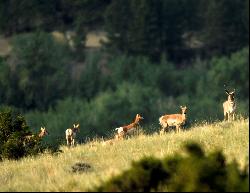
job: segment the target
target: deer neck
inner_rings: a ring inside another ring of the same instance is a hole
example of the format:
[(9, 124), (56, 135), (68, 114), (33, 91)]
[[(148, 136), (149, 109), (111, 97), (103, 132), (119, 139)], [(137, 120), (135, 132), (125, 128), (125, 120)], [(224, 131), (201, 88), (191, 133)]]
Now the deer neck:
[(228, 102), (233, 103), (234, 102), (234, 98), (233, 100), (229, 95), (228, 98)]
[(140, 120), (136, 118), (133, 124), (136, 125), (138, 124)]
[(186, 118), (186, 114), (182, 113), (182, 120), (184, 120), (185, 122)]
[(76, 128), (74, 128), (72, 129), (73, 133), (77, 133), (78, 129)]

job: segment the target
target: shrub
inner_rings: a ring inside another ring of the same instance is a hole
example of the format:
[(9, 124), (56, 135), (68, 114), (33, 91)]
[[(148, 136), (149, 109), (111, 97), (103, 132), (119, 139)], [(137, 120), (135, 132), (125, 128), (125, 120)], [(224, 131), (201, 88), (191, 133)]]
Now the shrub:
[(35, 136), (30, 139), (31, 140), (25, 141), (25, 136), (30, 135), (32, 135), (32, 133), (29, 128), (23, 116), (15, 111), (12, 111), (11, 109), (7, 109), (1, 112), (0, 113), (0, 158), (3, 159), (3, 158), (10, 159), (18, 159), (25, 156), (30, 155), (35, 155), (39, 153), (39, 152), (43, 152), (46, 148), (46, 146), (42, 145), (41, 140), (37, 135), (34, 135)]
[(133, 162), (131, 168), (105, 182), (99, 186), (95, 188), (95, 191), (100, 191), (104, 192), (109, 191), (114, 192), (123, 191), (167, 191), (174, 192), (178, 191), (183, 192), (195, 192), (199, 191), (214, 192), (220, 191), (224, 192), (231, 191), (249, 191), (249, 176), (246, 170), (240, 171), (236, 162), (229, 163), (227, 164), (224, 156), (221, 151), (216, 151), (206, 155), (202, 148), (198, 144), (189, 142), (185, 146), (185, 151), (186, 155), (176, 154), (172, 156), (168, 156), (161, 160), (157, 158), (149, 157), (145, 157), (139, 161)]

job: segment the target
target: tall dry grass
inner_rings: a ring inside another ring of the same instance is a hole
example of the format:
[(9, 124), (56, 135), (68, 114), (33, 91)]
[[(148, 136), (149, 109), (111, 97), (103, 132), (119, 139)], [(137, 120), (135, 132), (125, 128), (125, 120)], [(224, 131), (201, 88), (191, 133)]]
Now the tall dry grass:
[[(157, 157), (163, 157), (178, 152), (182, 153), (182, 144), (190, 140), (195, 141), (201, 144), (208, 153), (214, 150), (221, 149), (229, 162), (236, 159), (240, 167), (244, 167), (249, 162), (249, 119), (245, 120), (239, 120), (232, 123), (220, 122), (209, 124), (204, 123), (192, 127), (191, 129), (177, 133), (171, 132), (161, 136), (157, 133), (150, 135), (142, 135), (121, 141), (117, 141), (112, 145), (104, 145), (100, 139), (93, 140), (86, 144), (78, 146), (74, 148), (61, 147), (63, 153), (56, 155), (44, 154), (37, 157), (30, 157), (17, 161), (10, 161), (6, 160), (0, 163), (0, 191), (86, 191), (90, 188), (101, 183), (102, 180), (106, 180), (112, 176), (119, 173), (123, 170), (129, 168), (132, 160), (137, 160), (146, 155), (153, 155)], [(71, 168), (74, 164), (79, 162), (89, 164), (91, 167), (90, 171), (79, 173), (73, 173)]]

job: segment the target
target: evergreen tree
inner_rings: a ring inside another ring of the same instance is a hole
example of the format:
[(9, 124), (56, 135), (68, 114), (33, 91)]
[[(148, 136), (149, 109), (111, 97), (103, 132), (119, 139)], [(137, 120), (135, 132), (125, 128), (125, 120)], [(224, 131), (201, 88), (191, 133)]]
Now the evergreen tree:
[(128, 30), (130, 22), (133, 20), (131, 13), (130, 6), (130, 0), (125, 1), (123, 0), (115, 0), (108, 6), (106, 11), (105, 12), (105, 30), (107, 31), (108, 35), (109, 42), (105, 43), (107, 48), (113, 51), (120, 51), (124, 53), (128, 53), (129, 46), (128, 45), (128, 38), (129, 40), (128, 34)]
[(129, 38), (128, 37), (129, 47), (130, 53), (138, 55), (144, 55), (149, 56), (155, 58), (159, 57), (162, 49), (161, 46), (161, 28), (162, 24), (161, 11), (161, 1), (145, 0), (131, 0), (131, 8), (133, 19), (130, 23), (128, 30)]
[(248, 45), (248, 34), (245, 25), (242, 12), (243, 13), (245, 9), (245, 0), (212, 0), (204, 2), (204, 18), (203, 39), (208, 56), (215, 54), (222, 55), (226, 55), (238, 50), (244, 46)]
[[(57, 100), (67, 93), (69, 78), (69, 71), (68, 67), (69, 52), (67, 48), (56, 43), (49, 34), (42, 32), (36, 32), (36, 33), (25, 35), (20, 35), (13, 39), (13, 49), (10, 57), (16, 58), (15, 64), (10, 72), (10, 83), (13, 83), (13, 87), (8, 88), (7, 90), (13, 91), (10, 99), (17, 98), (20, 103), (16, 106), (28, 109), (37, 108), (42, 110), (46, 109)], [(8, 104), (12, 105), (17, 102), (14, 100)], [(12, 75), (16, 75), (16, 82)], [(14, 90), (17, 85), (18, 90)]]
[(6, 36), (10, 36), (14, 34), (33, 31), (41, 28), (45, 31), (51, 31), (57, 27), (57, 21), (59, 16), (57, 8), (59, 4), (59, 0), (53, 0), (55, 1), (47, 0), (42, 1), (38, 0), (34, 1), (26, 0), (0, 0), (0, 31), (6, 35)]

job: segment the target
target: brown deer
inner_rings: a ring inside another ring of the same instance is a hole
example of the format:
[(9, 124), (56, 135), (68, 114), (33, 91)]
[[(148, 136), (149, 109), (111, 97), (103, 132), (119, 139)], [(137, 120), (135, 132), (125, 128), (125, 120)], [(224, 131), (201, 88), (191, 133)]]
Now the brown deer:
[(223, 102), (224, 118), (225, 122), (226, 120), (230, 121), (231, 119), (234, 120), (235, 120), (236, 105), (235, 98), (235, 89), (231, 92), (229, 92), (229, 91), (225, 89), (226, 94), (228, 95), (228, 99), (224, 102)]
[(182, 113), (180, 114), (173, 114), (161, 116), (159, 119), (159, 123), (162, 127), (161, 132), (160, 130), (160, 134), (164, 133), (166, 128), (168, 128), (170, 126), (175, 126), (178, 133), (179, 131), (180, 133), (180, 127), (185, 124), (186, 120), (187, 107), (185, 105), (184, 107), (180, 106)]
[(144, 119), (143, 117), (138, 114), (137, 114), (135, 118), (134, 122), (131, 123), (131, 124), (120, 127), (115, 129), (116, 131), (117, 129), (118, 134), (117, 132), (116, 138), (120, 139), (121, 138), (122, 138), (127, 134), (138, 127), (139, 125), (140, 120)]
[(28, 143), (31, 139), (36, 137), (37, 136), (40, 138), (42, 138), (47, 135), (49, 135), (49, 133), (46, 129), (45, 127), (41, 127), (40, 132), (38, 135), (36, 134), (29, 135), (25, 136), (24, 141), (24, 145), (25, 145), (27, 141)]
[(76, 133), (80, 131), (80, 124), (73, 124), (73, 128), (69, 128), (65, 130), (67, 131), (65, 131), (67, 144), (69, 146), (74, 146), (75, 144)]

